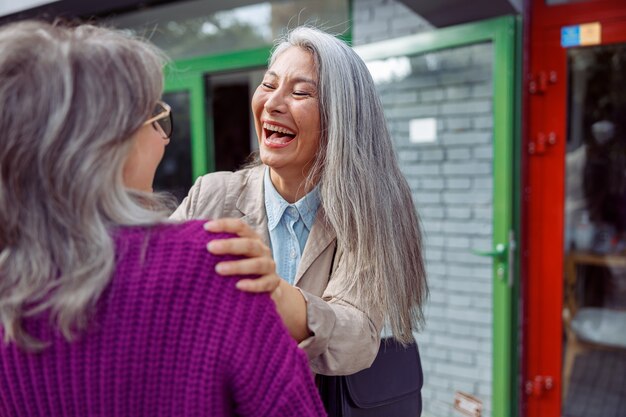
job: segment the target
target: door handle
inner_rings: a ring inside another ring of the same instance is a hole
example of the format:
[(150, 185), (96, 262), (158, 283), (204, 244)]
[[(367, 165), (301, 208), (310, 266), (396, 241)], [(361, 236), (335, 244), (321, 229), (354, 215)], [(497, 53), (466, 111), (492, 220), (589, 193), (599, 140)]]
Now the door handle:
[(472, 250), (473, 253), (478, 256), (491, 257), (498, 258), (502, 257), (506, 254), (507, 250), (507, 245), (502, 243), (500, 243), (495, 246), (494, 250), (490, 251), (484, 251)]
[(510, 229), (507, 243), (498, 243), (492, 251), (484, 251), (472, 250), (472, 253), (478, 256), (491, 257), (496, 259), (498, 263), (496, 271), (497, 277), (504, 281), (506, 275), (507, 283), (509, 287), (513, 287), (514, 275), (514, 267), (516, 244), (514, 231)]

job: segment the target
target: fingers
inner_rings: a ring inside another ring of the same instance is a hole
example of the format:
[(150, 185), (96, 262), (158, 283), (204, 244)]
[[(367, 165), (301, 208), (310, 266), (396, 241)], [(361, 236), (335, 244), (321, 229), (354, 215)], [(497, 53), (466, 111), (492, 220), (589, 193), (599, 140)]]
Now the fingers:
[(281, 279), (277, 275), (273, 274), (256, 279), (243, 279), (237, 282), (236, 287), (242, 291), (260, 293), (265, 292), (274, 294), (274, 292), (278, 291), (278, 287)]
[(216, 266), (216, 271), (218, 274), (227, 276), (234, 275), (258, 275), (262, 276), (275, 273), (275, 262), (270, 258), (262, 257), (260, 258), (254, 258), (220, 262)]
[(241, 237), (247, 237), (260, 239), (257, 233), (248, 225), (240, 219), (236, 218), (223, 218), (221, 219), (213, 220), (208, 222), (203, 225), (204, 229), (211, 232), (222, 232), (235, 234)]
[(260, 293), (265, 292), (271, 293), (272, 298), (279, 297), (281, 292), (279, 286), (282, 280), (276, 273), (276, 266), (268, 246), (264, 244), (261, 238), (253, 229), (240, 219), (234, 218), (224, 218), (204, 223), (204, 229), (211, 232), (221, 232), (230, 233), (240, 236), (234, 238), (213, 240), (207, 244), (208, 251), (217, 255), (229, 254), (246, 256), (248, 258), (232, 261), (224, 261), (217, 264), (215, 269), (218, 274), (226, 276), (241, 275), (258, 275), (260, 278), (239, 280), (236, 285), (238, 289), (248, 292)]
[(262, 241), (251, 238), (231, 238), (229, 239), (224, 239), (214, 240), (208, 243), (207, 246), (208, 251), (216, 255), (222, 255), (226, 254), (237, 255), (241, 255), (254, 258), (257, 257), (271, 257), (271, 250)]

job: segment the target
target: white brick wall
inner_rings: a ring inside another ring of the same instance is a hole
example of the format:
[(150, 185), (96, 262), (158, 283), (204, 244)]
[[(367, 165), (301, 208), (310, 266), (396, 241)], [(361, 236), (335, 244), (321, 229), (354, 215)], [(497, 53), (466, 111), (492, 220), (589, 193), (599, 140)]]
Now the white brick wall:
[[(426, 248), (425, 252), (431, 295), (427, 307), (427, 327), (417, 336), (425, 375), (425, 385), (422, 391), (425, 417), (458, 417), (452, 406), (455, 391), (469, 392), (482, 399), (486, 407), (484, 416), (490, 416), (492, 361), (492, 303), (491, 260), (471, 254), (472, 249), (488, 250), (492, 245), (492, 129), (491, 44), (482, 44), (410, 58), (412, 74), (400, 81), (379, 85), (389, 127), (395, 143), (401, 167), (408, 181), (424, 227)], [(353, 0), (353, 43), (358, 45), (431, 30), (431, 26), (404, 5), (390, 0)], [(437, 142), (416, 144), (409, 140), (409, 119), (434, 116), (437, 120)]]

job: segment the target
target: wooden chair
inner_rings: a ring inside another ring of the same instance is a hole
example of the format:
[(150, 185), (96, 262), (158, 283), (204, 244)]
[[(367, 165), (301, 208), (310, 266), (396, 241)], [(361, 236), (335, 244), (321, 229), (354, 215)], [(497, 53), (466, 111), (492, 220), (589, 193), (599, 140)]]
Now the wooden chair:
[[(587, 252), (573, 251), (565, 256), (565, 278), (563, 319), (566, 335), (566, 350), (563, 365), (563, 401), (567, 394), (575, 360), (578, 355), (592, 349), (598, 349), (612, 351), (626, 349), (626, 311), (613, 310), (602, 308), (587, 308), (579, 306), (576, 295), (577, 281), (577, 266), (582, 265), (600, 266), (610, 268), (622, 268), (626, 270), (626, 255), (600, 255)], [(599, 324), (604, 326), (601, 331), (593, 332), (587, 331)]]

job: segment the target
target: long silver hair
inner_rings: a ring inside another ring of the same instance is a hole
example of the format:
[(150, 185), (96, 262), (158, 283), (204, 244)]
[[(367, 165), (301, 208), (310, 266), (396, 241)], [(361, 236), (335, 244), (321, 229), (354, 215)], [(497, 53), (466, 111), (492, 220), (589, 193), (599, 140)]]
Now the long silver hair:
[(368, 307), (382, 310), (395, 338), (405, 344), (413, 340), (412, 331), (423, 324), (423, 306), (428, 293), (419, 220), (414, 206), (410, 189), (399, 168), (379, 97), (372, 78), (364, 62), (348, 45), (331, 35), (314, 28), (298, 27), (287, 34), (276, 46), (270, 58), (270, 67), (280, 54), (291, 47), (298, 47), (312, 53), (318, 76), (318, 91), (322, 136), (318, 153), (307, 178), (310, 183), (319, 182), (321, 201), (329, 223), (337, 235), (338, 247), (343, 248), (348, 264), (346, 270), (356, 273), (346, 277), (347, 288), (355, 288)]
[(109, 282), (115, 267), (113, 235), (117, 226), (150, 224), (165, 218), (159, 197), (126, 189), (123, 182), (123, 166), (133, 145), (133, 137), (151, 113), (163, 89), (162, 68), (166, 59), (154, 46), (119, 32), (89, 25), (82, 25), (71, 28), (31, 20), (0, 27), (0, 248), (0, 321), (6, 342), (13, 341), (29, 349), (44, 346), (24, 330), (23, 322), (26, 317), (47, 311), (65, 337), (71, 340), (75, 331), (86, 324), (90, 310)]

